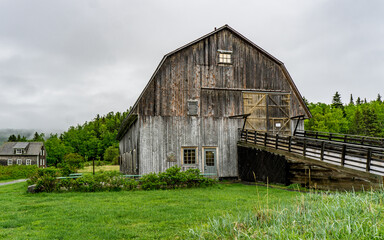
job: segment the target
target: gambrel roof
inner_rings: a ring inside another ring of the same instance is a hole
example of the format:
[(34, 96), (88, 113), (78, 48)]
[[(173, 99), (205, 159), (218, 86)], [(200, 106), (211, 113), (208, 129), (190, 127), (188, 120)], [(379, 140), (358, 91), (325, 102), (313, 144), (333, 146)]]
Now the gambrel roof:
[(118, 135), (118, 139), (122, 136), (127, 129), (127, 124), (131, 122), (129, 120), (132, 114), (134, 114), (137, 106), (146, 91), (153, 81), (158, 72), (168, 58), (174, 54), (179, 52), (184, 49), (204, 40), (209, 37), (221, 31), (226, 30), (230, 31), (230, 32), (250, 45), (256, 49), (262, 54), (277, 64), (281, 69), (288, 82), (301, 105), (306, 113), (306, 117), (310, 118), (312, 116), (301, 95), (289, 73), (283, 63), (279, 60), (257, 45), (229, 26), (225, 25), (205, 35), (167, 54), (163, 57), (150, 79), (133, 106), (131, 111), (123, 123), (119, 131)]

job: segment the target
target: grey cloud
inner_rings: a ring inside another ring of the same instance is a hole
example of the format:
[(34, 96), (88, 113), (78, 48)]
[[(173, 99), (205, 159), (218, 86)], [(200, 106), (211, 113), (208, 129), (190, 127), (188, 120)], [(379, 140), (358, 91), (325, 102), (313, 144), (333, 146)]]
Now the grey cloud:
[(93, 118), (97, 114), (105, 114), (111, 111), (124, 111), (134, 103), (156, 68), (163, 55), (225, 24), (229, 25), (284, 62), (302, 94), (311, 101), (330, 102), (335, 91), (341, 92), (343, 100), (347, 102), (350, 93), (362, 97), (374, 97), (384, 88), (382, 78), (384, 74), (384, 27), (383, 4), (379, 1), (330, 1), (317, 0), (267, 1), (202, 1), (154, 0), (130, 1), (66, 0), (50, 1), (46, 0), (22, 1), (5, 0), (0, 2), (0, 86), (3, 92), (0, 104), (0, 128), (48, 128), (65, 130), (71, 125), (81, 124)]

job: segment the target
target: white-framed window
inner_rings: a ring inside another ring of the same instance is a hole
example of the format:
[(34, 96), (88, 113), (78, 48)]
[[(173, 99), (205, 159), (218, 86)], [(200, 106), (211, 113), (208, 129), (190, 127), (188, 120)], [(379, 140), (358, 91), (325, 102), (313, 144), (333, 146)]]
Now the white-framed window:
[(26, 159), (26, 165), (31, 165), (31, 159)]
[(17, 148), (16, 150), (16, 154), (22, 154), (22, 149)]
[(22, 164), (22, 159), (17, 159), (17, 164), (20, 165)]
[(182, 150), (182, 161), (183, 165), (194, 165), (198, 163), (197, 156), (198, 158), (198, 154), (197, 147), (183, 147)]
[(9, 165), (13, 165), (13, 160), (12, 159), (8, 159), (7, 164)]
[(218, 50), (218, 63), (231, 64), (232, 62), (232, 51), (226, 50)]

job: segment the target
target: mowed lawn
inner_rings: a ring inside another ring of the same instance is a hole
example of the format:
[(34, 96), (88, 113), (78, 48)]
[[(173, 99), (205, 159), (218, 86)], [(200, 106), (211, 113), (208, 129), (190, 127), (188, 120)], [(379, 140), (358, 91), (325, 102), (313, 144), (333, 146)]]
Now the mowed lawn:
[(267, 193), (267, 188), (238, 184), (220, 184), (215, 187), (167, 190), (121, 192), (75, 193), (50, 193), (30, 194), (26, 193), (26, 183), (19, 183), (0, 187), (0, 239), (184, 239), (189, 236), (188, 231), (206, 225), (210, 218), (224, 216), (228, 214), (236, 214), (243, 211), (251, 211), (261, 205), (272, 207), (277, 204), (294, 202), (299, 193), (269, 188)]

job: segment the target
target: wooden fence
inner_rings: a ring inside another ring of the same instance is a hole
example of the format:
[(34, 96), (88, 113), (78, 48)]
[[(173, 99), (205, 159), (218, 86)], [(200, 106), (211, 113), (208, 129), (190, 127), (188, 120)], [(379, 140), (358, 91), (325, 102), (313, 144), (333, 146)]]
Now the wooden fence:
[(370, 172), (380, 175), (384, 175), (384, 148), (382, 147), (372, 146), (359, 143), (353, 143), (350, 141), (343, 142), (337, 141), (332, 138), (331, 140), (327, 139), (316, 138), (297, 136), (284, 136), (274, 135), (248, 130), (240, 130), (240, 141), (244, 142), (273, 148), (301, 155), (309, 158), (326, 162), (351, 168), (362, 171)]

